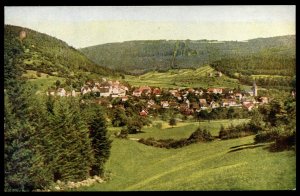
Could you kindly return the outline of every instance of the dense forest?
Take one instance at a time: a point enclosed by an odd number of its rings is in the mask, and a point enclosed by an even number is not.
[[[250,56],[238,56],[230,58],[224,58],[221,60],[216,61],[211,64],[213,68],[223,73],[232,78],[238,79],[242,84],[251,85],[255,79],[257,85],[267,88],[271,88],[287,90],[288,89],[296,88],[296,74],[295,57],[291,57],[283,55],[269,55],[257,54]]]
[[[84,54],[92,60],[97,63],[111,68],[117,70],[125,71],[132,74],[139,74],[154,70],[165,70],[177,68],[192,68],[199,67],[205,64],[210,64],[215,62],[233,58],[240,63],[237,64],[244,70],[247,71],[247,62],[242,61],[245,57],[261,68],[252,74],[265,74],[267,70],[271,70],[275,66],[285,67],[283,75],[292,75],[295,70],[290,68],[295,66],[294,62],[295,54],[295,35],[282,36],[267,38],[262,38],[254,39],[243,42],[233,41],[201,40],[162,40],[130,41],[119,43],[112,43],[88,47],[80,49]],[[274,74],[275,73],[270,71],[266,74]],[[250,71],[256,68],[251,67]],[[255,60],[257,58],[262,60]]]

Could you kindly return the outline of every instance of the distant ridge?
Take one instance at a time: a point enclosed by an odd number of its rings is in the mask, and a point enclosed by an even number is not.
[[[295,35],[288,35],[265,38],[250,39],[243,41],[235,41],[201,40],[145,40],[127,41],[119,43],[109,43],[78,49],[94,62],[103,65],[112,69],[130,73],[133,74],[141,74],[149,71],[158,70],[165,70],[177,68],[197,68],[203,66],[201,65],[209,64],[224,58],[230,58],[254,55],[260,55],[267,50],[270,50],[269,55],[279,56],[294,57],[295,55]]]

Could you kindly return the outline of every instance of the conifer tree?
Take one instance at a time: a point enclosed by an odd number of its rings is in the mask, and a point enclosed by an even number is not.
[[[46,137],[46,142],[48,142],[49,149],[49,153],[47,159],[53,172],[54,177],[54,181],[59,180],[66,181],[68,180],[73,181],[77,181],[85,179],[89,175],[90,167],[91,162],[93,162],[93,156],[89,134],[86,124],[80,113],[79,103],[77,99],[73,98],[61,98],[54,103],[53,114],[49,116],[49,126],[45,128],[50,132]]]
[[[89,123],[90,136],[92,144],[93,152],[94,150],[95,161],[92,166],[91,175],[102,175],[104,171],[104,165],[105,163],[108,159],[110,155],[111,142],[113,142],[108,138],[107,134],[107,130],[106,121],[104,117],[100,107],[96,105],[94,107],[94,112],[92,117]]]
[[[33,154],[31,147],[30,138],[32,134],[33,129],[30,125],[26,120],[21,120],[17,118],[13,111],[13,106],[7,95],[5,95],[5,103],[4,114],[5,112],[4,121],[4,155],[5,187],[5,191],[30,191],[32,186],[29,174],[30,170],[33,166],[32,158]]]

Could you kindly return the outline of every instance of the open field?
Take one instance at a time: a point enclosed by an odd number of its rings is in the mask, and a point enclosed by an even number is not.
[[[150,126],[146,126],[142,129],[143,133],[137,134],[133,134],[129,135],[129,138],[145,138],[152,137],[156,139],[169,139],[167,138],[177,139],[186,138],[200,126],[201,128],[209,130],[213,136],[218,136],[221,125],[223,125],[225,128],[231,124],[235,125],[249,121],[249,119],[234,119],[232,120],[220,120],[202,121],[198,122],[194,121],[186,121],[178,122],[177,121],[176,126],[172,127],[168,124],[168,122],[160,120],[153,120],[151,125]],[[110,135],[112,135],[116,132],[119,132],[121,129],[121,127],[113,127],[109,122],[108,130]],[[157,124],[161,124],[161,128],[157,128]]]
[[[168,123],[169,122],[161,121],[155,121],[152,123],[152,127],[147,127],[142,130],[146,133],[143,133],[129,136],[131,137],[140,138],[145,138],[152,137],[156,139],[166,139],[170,138],[175,139],[187,138],[188,137],[200,126],[201,128],[209,130],[213,136],[218,136],[221,125],[225,127],[229,126],[231,123],[234,125],[249,121],[246,119],[238,119],[234,120],[215,120],[211,121],[193,122],[177,122],[177,125],[172,128]],[[161,129],[154,127],[158,123],[162,123],[162,127]]]
[[[36,75],[36,71],[30,70],[26,70],[26,73],[21,76],[28,78],[29,78],[28,83],[33,86],[35,86],[35,88],[39,91],[36,93],[41,92],[45,92],[48,88],[49,87],[55,84],[56,81],[59,80],[63,83],[65,82],[65,78],[58,77],[54,76],[51,76],[47,74],[43,73],[41,73],[41,77],[39,77]]]
[[[239,84],[238,80],[230,78],[224,75],[220,77],[213,76],[213,77],[206,76],[210,73],[216,73],[216,71],[211,67],[207,65],[200,68],[194,70],[192,69],[182,69],[170,70],[166,72],[162,73],[155,71],[149,72],[143,75],[139,76],[134,76],[126,75],[125,80],[130,84],[134,86],[144,86],[142,85],[154,86],[164,88],[175,88],[180,87],[184,88],[189,87],[201,87],[205,88],[212,87],[221,87],[236,88],[240,85],[240,88],[245,86]]]
[[[200,143],[194,144],[178,149],[164,149],[147,146],[136,141],[113,138],[111,156],[106,165],[107,171],[111,172],[111,180],[105,183],[97,184],[87,188],[81,188],[80,191],[127,191],[144,190],[148,191],[155,190],[274,190],[283,189],[290,190],[295,188],[296,184],[296,174],[295,151],[288,151],[273,153],[269,152],[266,148],[269,144],[253,144],[253,136],[248,136],[243,138],[227,140],[217,140],[207,143]],[[145,137],[152,136],[158,138],[180,138],[189,135],[197,125],[190,124],[185,126],[178,125],[178,127],[170,129],[166,127],[161,130],[157,130],[153,128],[145,128],[143,134],[130,135],[130,137]],[[213,131],[221,124],[227,123],[223,121],[218,123],[211,122],[203,125],[210,126]],[[180,134],[187,131],[189,134]],[[216,132],[212,131],[214,136]]]

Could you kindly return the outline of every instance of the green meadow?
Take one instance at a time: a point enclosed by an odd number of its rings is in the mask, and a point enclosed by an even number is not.
[[[50,76],[50,75],[43,73],[39,73],[41,74],[39,78],[37,75],[37,72],[32,70],[26,70],[26,73],[21,76],[28,79],[28,84],[34,87],[37,91],[37,93],[42,92],[46,92],[47,89],[55,84],[56,81],[59,80],[62,82],[60,83],[64,83],[66,79],[61,77],[54,76]]]
[[[215,140],[211,142],[194,144],[178,149],[170,149],[158,148],[144,145],[132,139],[118,139],[111,136],[113,140],[110,158],[106,164],[106,169],[109,174],[111,179],[107,182],[79,189],[81,191],[154,191],[177,190],[293,190],[296,186],[296,159],[294,151],[286,151],[273,153],[268,151],[268,143],[264,144],[254,144],[253,141],[254,136],[250,136],[236,139],[226,140]],[[161,129],[153,127],[147,127],[143,129],[144,133],[128,136],[131,138],[141,138],[154,137],[157,139],[162,138],[172,138],[177,139],[189,136],[199,124],[195,122],[186,123],[182,122],[173,128],[168,127],[164,123]],[[223,121],[200,122],[200,126],[211,130],[213,135],[217,135],[220,125],[229,126],[231,120],[221,120]],[[233,124],[241,123],[248,120],[234,120]],[[109,127],[110,133],[117,131],[119,129]]]
[[[166,122],[165,121],[157,120],[153,121],[152,125],[143,129],[143,133],[133,135],[133,134],[128,137],[130,138],[145,138],[152,137],[156,139],[176,139],[187,138],[200,126],[201,128],[209,130],[213,136],[218,136],[221,125],[225,127],[229,126],[231,124],[236,125],[245,122],[250,121],[247,119],[235,119],[233,120],[225,120],[203,121],[198,122],[192,121],[188,121],[178,122],[177,121],[176,126],[172,127]],[[157,128],[157,124],[161,124],[162,126],[161,128]]]

